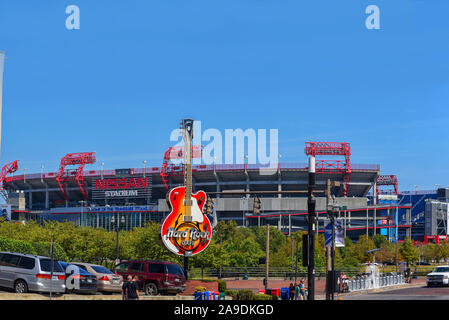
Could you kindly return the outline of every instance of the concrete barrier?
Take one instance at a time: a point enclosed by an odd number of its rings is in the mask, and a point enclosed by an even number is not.
[[[91,300],[122,300],[122,295],[88,295],[66,294],[63,295],[53,295],[52,300]],[[50,298],[48,294],[29,293],[25,294],[9,293],[0,293],[0,300],[49,300]],[[194,296],[148,296],[141,294],[140,296],[141,300],[194,300]]]

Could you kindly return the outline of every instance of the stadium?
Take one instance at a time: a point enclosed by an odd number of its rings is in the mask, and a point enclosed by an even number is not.
[[[119,218],[120,228],[127,229],[142,226],[149,221],[160,222],[170,211],[165,199],[168,189],[184,184],[184,165],[171,164],[176,146],[167,150],[161,167],[126,168],[91,170],[84,167],[96,162],[96,156],[94,152],[68,154],[62,158],[58,172],[48,172],[16,174],[5,165],[3,172],[3,187],[7,202],[11,207],[13,220],[35,220],[41,222],[48,220],[71,221],[82,226],[101,227],[111,231],[115,228],[113,216]],[[394,240],[397,231],[399,238],[412,235],[413,227],[423,223],[423,217],[410,211],[413,207],[412,198],[403,196],[398,192],[396,176],[381,176],[379,164],[355,164],[350,161],[351,150],[349,143],[328,142],[306,142],[306,154],[316,156],[316,183],[315,194],[317,201],[318,233],[323,232],[327,218],[325,189],[328,180],[337,182],[331,190],[339,207],[338,217],[344,220],[345,235],[356,241],[361,234],[383,234]],[[193,165],[193,190],[203,190],[213,199],[214,209],[210,221],[233,220],[241,227],[259,226],[269,224],[277,227],[285,234],[306,229],[308,170],[308,163],[277,163],[277,169],[267,175],[263,165],[249,164],[233,164]],[[254,200],[257,196],[260,201],[260,214],[253,214]],[[418,237],[423,235],[421,230]]]

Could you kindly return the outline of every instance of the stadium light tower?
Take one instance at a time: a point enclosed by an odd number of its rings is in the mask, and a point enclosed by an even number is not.
[[[2,119],[2,95],[3,73],[4,67],[5,53],[4,51],[0,51],[0,149],[1,147],[1,137]]]

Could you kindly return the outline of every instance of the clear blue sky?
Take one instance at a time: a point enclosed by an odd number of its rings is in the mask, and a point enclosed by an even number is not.
[[[435,184],[447,186],[449,178],[449,0],[304,1],[292,0],[138,0],[118,1],[57,0],[49,1],[19,0],[0,2],[0,50],[6,51],[7,59],[5,64],[1,164],[19,159],[21,167],[18,173],[39,171],[42,162],[46,171],[56,171],[61,157],[70,152],[97,151],[98,164],[105,161],[105,168],[141,166],[145,158],[150,166],[161,166],[164,151],[170,146],[169,135],[183,116],[202,120],[203,129],[250,128],[279,129],[279,151],[284,162],[305,161],[304,142],[310,140],[346,141],[351,143],[353,163],[379,163],[383,174],[398,174],[400,190],[434,188]],[[81,30],[67,30],[65,7],[76,4],[81,12]],[[379,5],[381,30],[367,30],[365,8],[371,4]]]

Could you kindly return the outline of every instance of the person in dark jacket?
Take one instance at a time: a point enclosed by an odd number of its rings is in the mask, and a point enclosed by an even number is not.
[[[130,275],[128,275],[126,280],[124,282],[123,280],[122,291],[122,300],[127,300],[127,289],[129,285],[132,281],[132,276]]]
[[[294,300],[295,294],[295,287],[297,286],[292,284],[294,283],[290,283],[289,290],[289,300]]]

